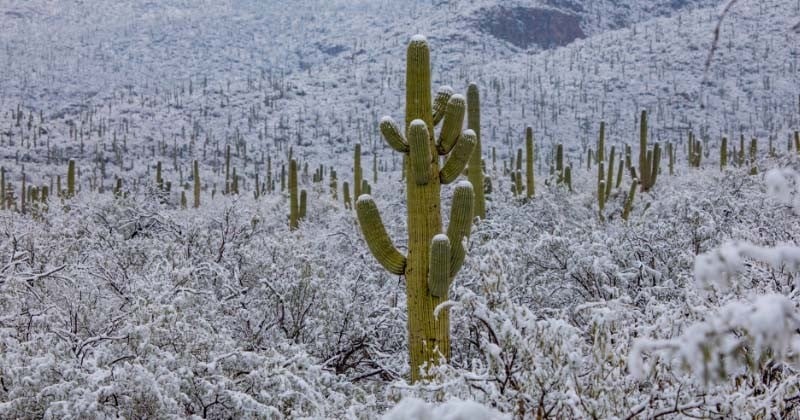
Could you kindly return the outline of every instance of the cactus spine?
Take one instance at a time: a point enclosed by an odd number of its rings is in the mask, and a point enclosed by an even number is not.
[[[474,214],[482,220],[486,218],[485,204],[484,179],[483,169],[481,164],[482,156],[481,140],[480,117],[480,100],[479,91],[477,85],[473,83],[468,86],[467,93],[467,128],[475,132],[476,138],[476,142],[470,157],[468,168],[468,180],[473,186],[475,197]],[[459,131],[461,127],[456,127]]]
[[[407,52],[405,137],[389,138],[383,129],[384,136],[391,147],[409,157],[405,160],[408,212],[408,253],[405,257],[395,248],[384,227],[375,204],[370,196],[364,195],[358,198],[356,207],[361,228],[369,248],[380,264],[393,274],[405,274],[407,290],[409,348],[412,382],[425,377],[420,370],[425,364],[438,364],[441,357],[450,359],[449,314],[445,309],[434,318],[433,310],[447,299],[447,290],[463,261],[465,252],[462,241],[470,233],[474,203],[474,193],[471,183],[459,182],[455,190],[446,242],[442,236],[441,204],[440,185],[453,182],[466,165],[478,137],[472,129],[460,133],[466,105],[463,95],[452,95],[450,89],[441,89],[436,98],[436,104],[432,105],[430,73],[430,54],[427,42],[422,36],[416,36],[410,42]],[[438,141],[434,136],[434,123],[442,120],[442,129]],[[439,155],[447,157],[443,166],[439,167]],[[385,117],[382,123],[397,126]]]

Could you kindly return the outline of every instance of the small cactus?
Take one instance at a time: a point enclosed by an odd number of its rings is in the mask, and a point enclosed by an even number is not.
[[[75,161],[71,159],[68,164],[67,179],[67,197],[69,198],[74,197],[75,193],[76,181],[76,176]]]
[[[296,230],[299,226],[299,220],[300,216],[299,211],[298,183],[297,174],[297,163],[293,158],[289,165],[289,179],[290,207],[289,224],[290,230]]]
[[[201,185],[200,181],[198,161],[194,159],[193,164],[193,196],[194,200],[193,205],[194,208],[199,208],[200,204],[200,195]]]
[[[625,201],[623,211],[622,218],[627,221],[629,218],[631,212],[634,199],[637,188],[639,182],[635,177],[631,184],[631,186]]]
[[[526,194],[529,199],[533,197],[535,193],[535,180],[533,160],[534,160],[534,153],[533,132],[532,127],[526,127]]]
[[[728,144],[727,137],[723,137],[722,139],[722,143],[720,149],[720,170],[723,171],[727,165],[728,148]]]

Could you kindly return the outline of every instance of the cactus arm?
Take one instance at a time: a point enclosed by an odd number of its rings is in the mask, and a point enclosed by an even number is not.
[[[430,266],[428,276],[428,288],[432,296],[442,298],[447,296],[449,286],[450,272],[450,241],[446,234],[438,234],[432,239],[429,262]]]
[[[650,184],[649,188],[652,188],[656,182],[659,170],[661,157],[661,152],[660,143],[656,143],[654,147],[652,160],[651,164],[651,168],[649,172],[649,180]]]
[[[447,155],[452,150],[459,138],[462,129],[466,105],[466,101],[462,95],[456,94],[449,97],[447,105],[444,121],[437,144],[437,150],[440,155]]]
[[[630,190],[627,197],[625,201],[622,218],[627,221],[630,215],[631,210],[638,184],[638,180],[634,178],[631,184]]]
[[[477,141],[477,138],[473,130],[466,130],[459,138],[455,148],[450,154],[440,172],[439,176],[441,184],[450,184],[462,173],[471,155],[473,148]]]
[[[481,129],[480,124],[480,93],[478,87],[475,83],[470,83],[467,89],[467,128],[474,131],[476,135],[476,142],[468,164],[468,180],[473,186],[475,196],[474,215],[482,219],[486,219],[486,213],[484,183],[484,172],[482,162]],[[495,158],[494,147],[493,149],[493,161]]]
[[[390,272],[394,274],[400,275],[404,274],[407,260],[394,246],[387,233],[374,200],[368,195],[361,195],[356,202],[357,217],[367,244],[371,252],[382,266]]]
[[[434,100],[433,109],[433,122],[434,126],[438,125],[446,115],[446,109],[451,96],[453,95],[453,89],[449,86],[444,85],[440,87],[437,92],[436,96]]]
[[[406,103],[406,125],[407,130],[414,120],[420,119],[426,122],[429,134],[433,132],[432,114],[431,85],[431,79],[430,50],[426,39],[422,36],[413,36],[407,50]],[[407,137],[411,143],[410,135],[408,132]]]
[[[380,125],[380,130],[388,145],[393,149],[401,153],[409,153],[409,146],[401,132],[399,126],[391,117],[387,116],[382,118]]]
[[[412,171],[412,175],[417,185],[427,185],[430,178],[432,156],[431,155],[431,148],[429,144],[429,134],[427,126],[423,120],[418,119],[411,122],[409,129],[410,166]]]
[[[613,184],[614,167],[615,155],[615,146],[612,146],[610,150],[610,156],[608,164],[608,170],[606,178],[605,177],[606,182],[606,186],[605,197],[604,201],[608,201]]]
[[[470,235],[473,217],[474,201],[474,193],[472,185],[467,181],[461,181],[457,185],[454,193],[450,216],[450,220],[447,231],[447,235],[450,241],[451,248],[450,255],[450,278],[452,279],[460,269],[464,262],[466,251],[462,242],[464,238]]]

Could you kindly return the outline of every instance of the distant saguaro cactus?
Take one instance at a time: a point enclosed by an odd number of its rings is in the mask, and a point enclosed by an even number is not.
[[[68,164],[67,179],[67,197],[70,198],[75,195],[75,184],[76,176],[75,161],[71,159]]]
[[[297,162],[293,159],[291,159],[289,167],[289,173],[288,178],[290,197],[290,207],[289,224],[290,230],[296,230],[299,226],[299,217],[300,219],[299,208],[298,183],[297,176]]]
[[[534,143],[532,127],[528,126],[526,129],[526,193],[528,198],[532,198],[535,194],[535,190],[534,159]]]
[[[374,201],[369,195],[360,195],[356,205],[359,223],[369,248],[380,264],[392,274],[406,275],[410,364],[412,382],[424,377],[421,368],[426,364],[437,365],[441,357],[450,358],[449,315],[446,309],[434,317],[434,308],[447,300],[449,286],[464,261],[465,251],[462,241],[469,235],[473,218],[474,194],[472,185],[465,181],[458,183],[455,189],[449,225],[446,236],[442,231],[440,184],[450,184],[462,173],[477,141],[476,133],[471,130],[461,131],[466,106],[464,96],[452,94],[451,88],[440,89],[434,102],[431,97],[430,53],[426,38],[415,35],[407,48],[405,136],[390,117],[383,118],[380,124],[381,131],[388,144],[398,152],[405,154],[408,234],[408,252],[405,256],[394,246],[386,231]],[[437,140],[434,135],[434,126],[442,120],[442,127]],[[448,157],[443,166],[439,166],[439,155]]]
[[[193,196],[194,200],[193,207],[197,209],[200,205],[200,190],[201,186],[199,172],[198,161],[194,159],[193,166]]]

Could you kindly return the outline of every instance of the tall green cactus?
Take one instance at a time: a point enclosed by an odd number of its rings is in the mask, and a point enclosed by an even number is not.
[[[353,185],[355,197],[359,197],[361,193],[362,179],[361,156],[361,143],[356,143],[354,150],[354,168],[353,166],[354,180]]]
[[[796,151],[800,154],[800,131],[795,131],[794,134],[794,139]]]
[[[298,214],[298,219],[302,220],[306,218],[307,200],[307,193],[305,189],[300,190],[300,198]]]
[[[722,139],[722,143],[720,149],[720,171],[724,170],[727,165],[728,147],[727,137],[723,137]]]
[[[5,168],[0,166],[0,209],[5,210],[6,208],[6,195],[5,174]]]
[[[476,143],[471,154],[468,166],[468,180],[473,186],[475,197],[474,214],[482,220],[486,218],[484,184],[484,175],[483,168],[481,164],[482,156],[481,140],[480,117],[480,100],[479,91],[477,85],[473,83],[468,86],[467,93],[467,127],[476,133]],[[459,127],[452,127],[453,130],[461,128]]]
[[[349,182],[345,181],[342,186],[343,190],[343,199],[344,205],[346,209],[351,210],[352,208],[352,201],[350,195]]]
[[[299,217],[300,219],[299,210],[298,183],[297,174],[297,164],[296,160],[292,159],[289,166],[289,173],[288,178],[290,197],[290,207],[289,224],[290,230],[296,230],[299,226]]]
[[[647,191],[650,187],[649,178],[650,167],[651,165],[647,158],[648,149],[647,140],[647,133],[648,129],[647,122],[647,114],[646,110],[642,110],[640,120],[640,138],[639,161],[639,172],[641,177],[640,180],[641,188],[643,192]]]
[[[229,194],[231,189],[230,176],[230,157],[231,155],[230,146],[228,143],[225,150],[225,184],[224,193]]]
[[[599,210],[600,218],[603,219],[603,212],[605,207],[606,199],[606,183],[604,177],[605,177],[604,170],[604,162],[600,161],[598,164],[597,192],[598,206]]]
[[[605,122],[601,120],[600,129],[597,146],[596,158],[598,166],[598,174],[597,178],[599,183],[605,180],[604,166],[605,156]],[[598,197],[600,210],[602,212],[606,198],[605,189],[601,189],[598,185]]]
[[[668,156],[669,174],[670,176],[674,175],[674,164],[675,160],[674,149],[673,145],[670,141],[668,144],[667,142],[667,152]]]
[[[369,248],[380,264],[391,273],[406,276],[407,293],[409,347],[412,382],[424,378],[421,368],[426,364],[436,365],[442,357],[450,359],[449,315],[446,309],[434,317],[434,308],[446,301],[449,286],[463,263],[465,252],[462,240],[469,235],[473,217],[474,191],[470,182],[460,181],[455,189],[449,225],[445,236],[442,229],[440,188],[442,184],[450,184],[461,174],[477,141],[477,134],[471,130],[461,131],[466,103],[463,96],[453,94],[449,88],[440,89],[434,103],[431,96],[430,55],[428,44],[424,37],[414,36],[407,49],[405,136],[391,117],[381,120],[381,130],[388,144],[397,151],[408,155],[405,159],[408,233],[408,252],[406,257],[395,248],[385,229],[374,201],[368,194],[359,197],[356,206],[360,225]],[[441,122],[442,126],[438,140],[435,136],[434,125]],[[439,156],[448,156],[440,169]]]
[[[200,192],[201,187],[198,162],[199,161],[195,160],[193,162],[193,200],[194,198],[193,207],[198,209],[200,206]]]
[[[526,127],[526,192],[527,198],[532,198],[535,193],[535,181],[533,159],[534,161],[534,153],[533,132],[532,127]]]
[[[557,184],[561,184],[563,181],[564,164],[563,163],[563,145],[560,143],[556,145],[556,163],[555,167],[557,178]]]
[[[75,160],[70,159],[68,164],[67,179],[67,197],[69,198],[74,197],[75,193],[76,170],[75,165]]]
[[[156,172],[156,184],[159,190],[163,190],[164,187],[162,175],[162,165],[161,161],[157,161]]]

